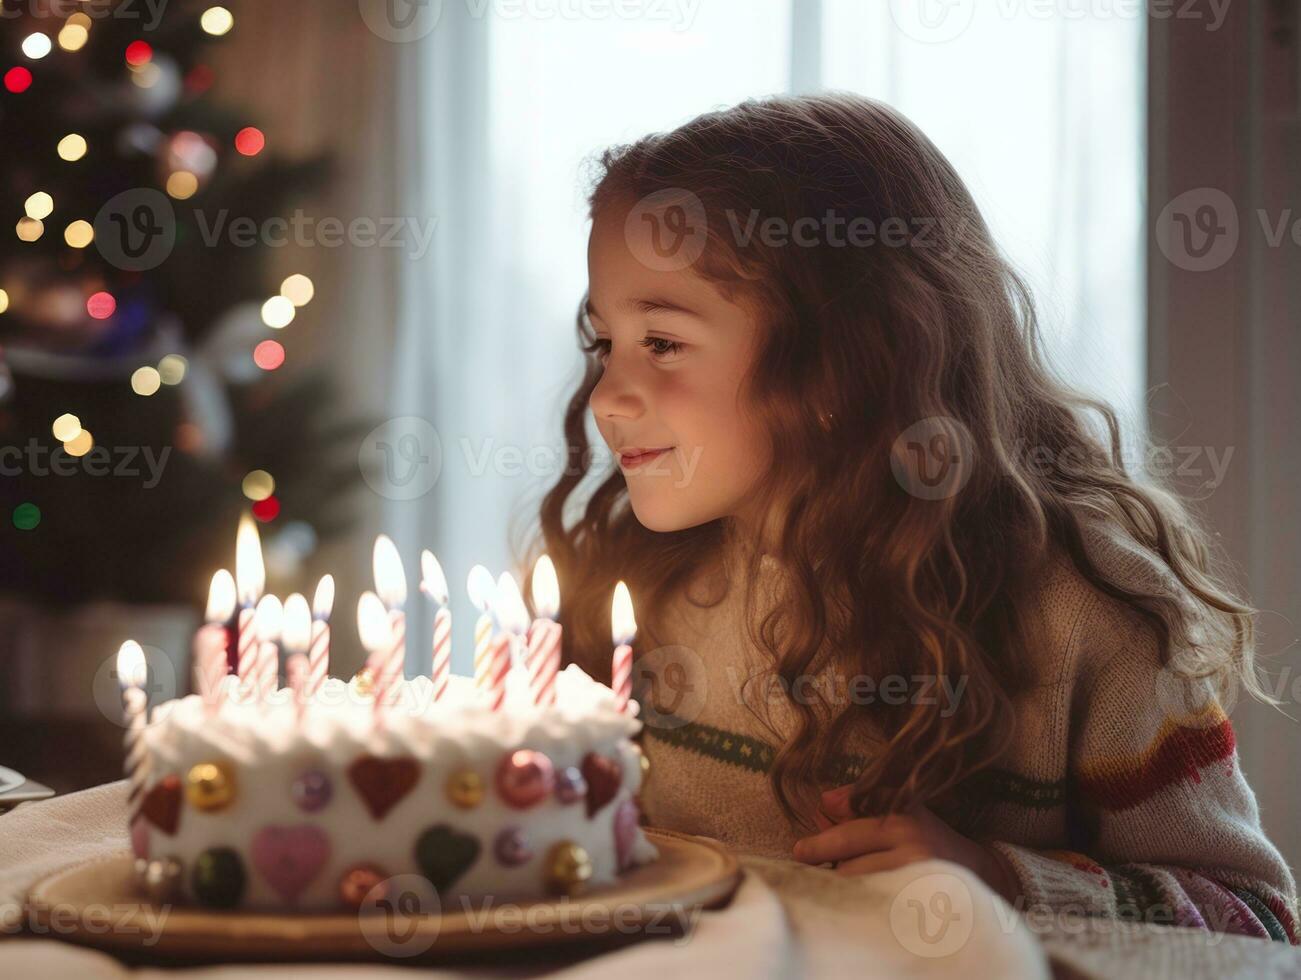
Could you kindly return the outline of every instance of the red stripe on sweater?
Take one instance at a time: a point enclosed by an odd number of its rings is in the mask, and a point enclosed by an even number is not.
[[[1230,756],[1234,751],[1237,742],[1230,722],[1226,717],[1220,724],[1205,728],[1180,727],[1170,733],[1136,763],[1095,767],[1093,772],[1080,777],[1080,790],[1089,797],[1108,810],[1123,810],[1136,806],[1164,788],[1186,780],[1200,783],[1199,769]]]

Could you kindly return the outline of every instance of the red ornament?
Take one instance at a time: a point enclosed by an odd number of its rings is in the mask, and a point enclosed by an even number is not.
[[[265,523],[274,520],[280,512],[280,504],[276,496],[272,495],[252,504],[251,510],[254,517],[258,520]]]
[[[153,50],[150,44],[142,40],[137,40],[130,43],[127,47],[125,53],[126,62],[133,66],[141,66],[152,60]]]
[[[235,136],[235,146],[238,152],[246,156],[255,156],[265,148],[265,135],[255,127],[246,127]]]
[[[523,809],[534,805],[550,795],[554,782],[554,771],[550,759],[543,753],[531,750],[521,749],[510,753],[503,757],[496,771],[496,785],[499,794],[508,805],[514,808]]]
[[[24,92],[30,87],[33,77],[31,73],[27,68],[19,66],[9,69],[4,76],[4,85],[8,91],[15,94]]]

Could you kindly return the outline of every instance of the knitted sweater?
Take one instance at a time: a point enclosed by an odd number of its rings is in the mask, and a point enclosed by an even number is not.
[[[1240,770],[1232,725],[1215,698],[1188,699],[1188,684],[1160,665],[1156,635],[1129,607],[1094,589],[1058,551],[1029,611],[1037,652],[1034,684],[1015,700],[1015,742],[997,767],[968,782],[956,829],[999,850],[1020,879],[1022,912],[1052,918],[1076,913],[1195,927],[1298,943],[1296,886],[1289,867],[1261,830],[1256,801]],[[773,797],[766,773],[793,720],[790,707],[741,621],[743,598],[734,587],[720,604],[703,610],[679,596],[653,631],[654,648],[642,657],[636,674],[653,685],[642,697],[643,747],[650,769],[641,800],[649,823],[720,839],[741,852],[789,858],[797,835]],[[1164,562],[1121,532],[1094,521],[1086,526],[1086,546],[1111,581],[1192,601]],[[827,787],[852,780],[875,743],[869,732],[851,735]],[[924,679],[896,679],[857,689],[858,698],[926,696]],[[781,576],[776,561],[765,555],[758,614],[781,598]]]

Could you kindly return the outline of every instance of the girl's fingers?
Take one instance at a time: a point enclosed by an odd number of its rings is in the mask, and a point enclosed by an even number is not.
[[[888,848],[893,842],[883,830],[884,818],[858,818],[834,826],[819,833],[797,841],[794,847],[794,857],[799,861],[816,864],[828,861],[836,861]]]
[[[830,818],[820,809],[814,811],[814,819],[819,831],[824,831],[835,825],[835,820]]]
[[[857,875],[894,870],[923,859],[923,854],[904,848],[896,847],[888,850],[863,855],[838,862],[835,869],[837,873],[845,875]]]

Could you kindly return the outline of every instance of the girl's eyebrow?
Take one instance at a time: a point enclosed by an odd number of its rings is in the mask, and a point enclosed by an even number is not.
[[[669,300],[657,297],[640,297],[625,301],[620,305],[640,313],[651,315],[684,315],[700,319],[700,314],[696,311]],[[591,317],[604,318],[595,308],[589,298],[585,305],[585,312]]]

